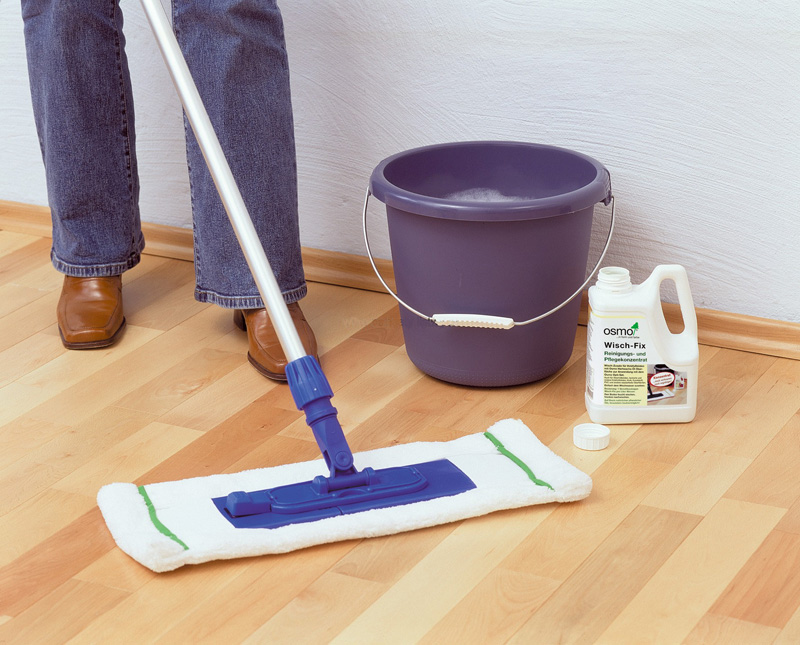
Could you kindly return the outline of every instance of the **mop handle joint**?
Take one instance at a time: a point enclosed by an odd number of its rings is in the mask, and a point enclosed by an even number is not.
[[[353,455],[338,420],[337,411],[330,402],[333,392],[318,362],[314,357],[307,355],[286,364],[286,374],[289,386],[297,408],[305,413],[307,422],[310,426],[330,472],[330,479],[354,475],[358,473],[353,464]]]

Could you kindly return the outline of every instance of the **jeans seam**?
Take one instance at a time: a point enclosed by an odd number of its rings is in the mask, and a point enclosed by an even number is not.
[[[129,199],[133,201],[133,173],[131,159],[130,130],[131,130],[127,112],[127,98],[125,92],[125,84],[123,76],[121,48],[120,41],[120,30],[118,26],[118,18],[119,6],[117,1],[111,1],[112,13],[110,17],[115,26],[114,35],[115,33],[114,42],[118,76],[121,105],[122,138],[123,142],[129,193]]]
[[[264,306],[261,296],[234,296],[225,294],[221,294],[211,290],[204,289],[197,287],[194,294],[197,301],[201,302],[214,304],[225,308],[236,309],[242,309],[263,308]],[[300,300],[307,295],[307,283],[303,284],[295,288],[281,292],[287,305],[291,304]]]
[[[185,148],[188,177],[190,193],[190,206],[192,213],[193,250],[194,258],[195,280],[198,285],[202,282],[202,267],[200,248],[198,241],[198,234],[196,220],[196,202],[191,160],[188,148],[188,142],[191,130],[187,120],[186,114],[184,112],[183,121]],[[172,28],[180,49],[184,49],[183,43],[181,43],[181,32],[177,18],[176,1],[172,0],[171,7]]]
[[[136,266],[141,261],[141,247],[137,252],[133,254],[125,261],[91,265],[78,265],[66,262],[58,257],[54,250],[51,250],[51,260],[52,264],[56,270],[66,275],[74,277],[106,277],[120,275],[126,271]],[[143,248],[143,243],[139,245]]]

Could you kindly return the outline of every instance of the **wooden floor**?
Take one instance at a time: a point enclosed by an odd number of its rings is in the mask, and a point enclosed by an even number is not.
[[[318,450],[285,388],[266,381],[245,362],[246,339],[223,310],[194,302],[192,264],[149,256],[123,278],[128,330],[115,348],[85,352],[66,351],[59,341],[54,315],[62,278],[48,263],[48,240],[0,230],[0,642],[39,643],[328,643],[594,643],[799,643],[800,632],[800,361],[702,346],[698,418],[688,425],[614,426],[610,448],[591,454],[571,445],[572,426],[587,419],[583,401],[585,328],[579,328],[571,361],[558,375],[533,385],[495,390],[467,389],[438,382],[420,373],[406,358],[395,302],[382,294],[312,283],[304,308],[319,337],[323,365],[337,395],[334,400],[354,451],[419,440],[445,440],[481,431],[502,418],[520,418],[558,454],[592,476],[595,490],[583,503],[531,507],[385,538],[333,544],[283,555],[190,566],[168,574],[153,574],[116,549],[95,504],[97,489],[112,481],[154,482],[316,458]]]

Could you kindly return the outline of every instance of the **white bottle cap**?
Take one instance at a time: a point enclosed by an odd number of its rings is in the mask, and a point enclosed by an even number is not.
[[[585,450],[601,450],[605,448],[609,445],[610,437],[610,431],[608,427],[599,424],[589,423],[585,423],[574,426],[573,435],[573,443],[579,448]]]

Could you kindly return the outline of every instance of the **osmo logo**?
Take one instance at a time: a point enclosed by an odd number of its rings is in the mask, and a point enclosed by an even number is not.
[[[634,336],[636,332],[640,328],[638,322],[627,329],[623,328],[604,328],[604,335],[619,336]]]

